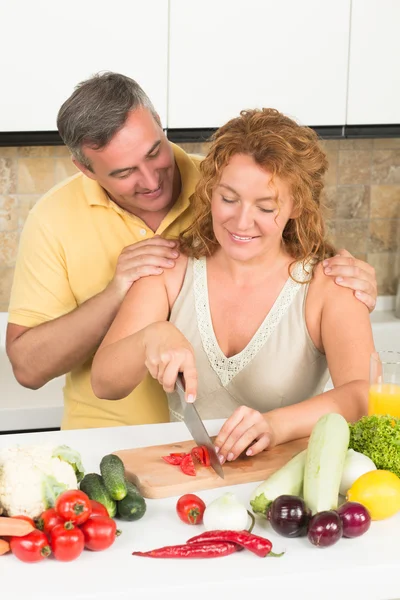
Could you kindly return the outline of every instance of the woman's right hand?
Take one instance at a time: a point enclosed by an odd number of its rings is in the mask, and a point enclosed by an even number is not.
[[[152,377],[157,379],[167,393],[173,393],[179,372],[183,374],[185,385],[185,398],[187,402],[194,402],[197,394],[197,373],[193,348],[189,342],[177,328],[172,324],[168,322],[157,322],[146,327],[144,331],[145,361],[145,365]]]

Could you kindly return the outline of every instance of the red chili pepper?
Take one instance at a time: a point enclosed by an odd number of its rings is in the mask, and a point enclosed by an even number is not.
[[[241,549],[236,544],[227,541],[215,543],[211,542],[203,543],[195,543],[167,546],[156,549],[146,552],[133,552],[132,555],[159,558],[210,558],[229,555]]]
[[[186,543],[191,544],[193,543],[198,544],[200,543],[205,544],[210,542],[221,543],[225,542],[237,544],[261,557],[271,556],[276,557],[280,556],[285,553],[277,554],[271,552],[272,544],[270,540],[245,531],[215,530],[205,532],[189,539]]]

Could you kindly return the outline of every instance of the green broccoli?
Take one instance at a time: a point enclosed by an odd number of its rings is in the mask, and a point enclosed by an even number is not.
[[[349,448],[362,453],[369,457],[374,463],[378,469],[388,470],[400,477],[400,418],[396,418],[388,415],[373,415],[369,416],[365,416],[353,424],[349,424],[350,432],[350,437]]]

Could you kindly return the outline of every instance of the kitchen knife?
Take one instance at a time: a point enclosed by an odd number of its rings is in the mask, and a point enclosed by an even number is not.
[[[213,444],[204,425],[202,420],[199,415],[194,403],[188,403],[185,399],[184,383],[180,375],[176,382],[176,390],[181,401],[183,412],[184,421],[195,442],[199,446],[205,446],[208,451],[210,459],[210,464],[219,477],[224,478],[224,473]]]

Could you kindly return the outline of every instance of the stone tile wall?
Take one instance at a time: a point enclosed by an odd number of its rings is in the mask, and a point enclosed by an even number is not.
[[[323,142],[330,164],[326,179],[326,203],[329,209],[329,228],[333,240],[339,248],[344,247],[358,257],[368,261],[376,269],[380,294],[394,294],[400,272],[400,138],[391,139],[357,140],[328,140]],[[0,312],[7,310],[20,233],[29,210],[40,197],[54,185],[74,173],[75,169],[64,146],[0,148]],[[208,150],[206,144],[181,144],[188,152],[203,154]]]

